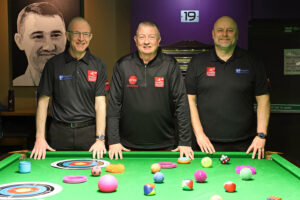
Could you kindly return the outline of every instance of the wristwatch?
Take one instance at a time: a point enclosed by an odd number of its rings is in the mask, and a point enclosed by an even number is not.
[[[103,134],[100,134],[98,137],[96,134],[96,139],[99,139],[100,141],[104,141],[105,137]]]
[[[266,137],[267,137],[265,133],[259,132],[261,133],[257,133],[257,136],[262,139],[266,139]]]

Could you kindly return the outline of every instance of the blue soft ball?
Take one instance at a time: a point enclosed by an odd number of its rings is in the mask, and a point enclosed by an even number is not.
[[[164,176],[162,172],[156,172],[154,175],[154,181],[157,183],[162,183],[164,180]]]

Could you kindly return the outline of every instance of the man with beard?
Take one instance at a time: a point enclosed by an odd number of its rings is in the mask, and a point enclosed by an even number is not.
[[[216,21],[212,33],[212,37],[214,41],[214,47],[211,51],[200,54],[193,57],[189,65],[185,81],[190,107],[193,130],[198,144],[203,152],[210,153],[217,151],[240,151],[253,152],[252,159],[258,152],[258,158],[263,158],[270,112],[270,103],[267,84],[267,79],[263,64],[246,51],[241,49],[236,46],[238,37],[238,28],[236,23],[231,17],[223,16]],[[255,98],[257,103],[257,123],[255,123],[254,108],[254,102]]]

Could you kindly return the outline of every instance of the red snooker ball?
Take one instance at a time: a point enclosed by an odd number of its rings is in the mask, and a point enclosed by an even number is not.
[[[228,192],[234,192],[236,188],[236,184],[230,181],[229,181],[225,183],[224,186],[225,190]]]

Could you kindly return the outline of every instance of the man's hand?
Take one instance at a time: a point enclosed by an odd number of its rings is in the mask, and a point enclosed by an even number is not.
[[[199,146],[202,152],[213,154],[211,153],[215,153],[215,151],[214,147],[207,136],[204,134],[200,134],[198,135],[197,135],[196,139]]]
[[[123,159],[122,152],[123,151],[130,151],[130,150],[125,148],[124,146],[119,143],[111,145],[109,145],[109,158],[112,159],[115,157],[116,160],[118,160],[118,158]]]
[[[252,157],[252,159],[254,159],[257,152],[258,154],[258,159],[264,158],[265,149],[264,149],[266,141],[266,139],[259,138],[257,135],[252,142],[252,143],[249,147],[246,153],[248,154],[249,153],[252,151],[253,152]]]
[[[193,160],[194,158],[194,153],[191,147],[189,146],[179,146],[175,149],[171,151],[174,152],[180,151],[180,157],[183,157],[185,154],[185,157],[187,157]]]
[[[97,158],[98,159],[103,158],[103,155],[106,154],[106,150],[104,141],[101,141],[97,139],[95,143],[93,144],[89,150],[89,152],[93,152],[93,159]]]
[[[43,159],[45,159],[46,155],[46,150],[55,151],[55,149],[51,148],[48,144],[46,140],[43,138],[37,138],[35,142],[35,144],[31,154],[30,157],[31,158],[33,157],[36,161],[36,159],[39,160],[42,158]]]

